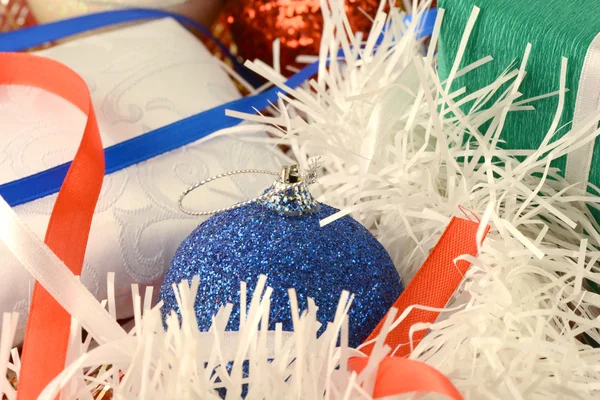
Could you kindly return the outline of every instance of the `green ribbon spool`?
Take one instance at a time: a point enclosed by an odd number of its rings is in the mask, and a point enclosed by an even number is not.
[[[568,58],[567,91],[562,119],[559,126],[563,126],[556,138],[567,133],[573,119],[582,68],[591,44],[600,32],[600,0],[555,0],[533,1],[509,0],[439,0],[439,7],[446,9],[439,41],[439,72],[441,79],[446,79],[450,72],[468,19],[475,5],[481,9],[478,19],[471,36],[461,66],[465,66],[489,55],[495,60],[454,81],[457,88],[465,86],[468,93],[481,88],[493,81],[514,62],[520,63],[528,43],[532,43],[532,51],[526,68],[527,74],[519,90],[525,99],[559,90],[560,67],[563,56]],[[558,103],[558,96],[534,102],[535,111],[509,112],[501,137],[504,142],[500,145],[509,149],[537,149],[550,128]],[[600,187],[600,138],[596,138],[589,175],[589,182]],[[553,163],[564,175],[568,158],[562,157]],[[600,212],[593,210],[597,220],[600,221]],[[597,84],[600,93],[600,80]]]

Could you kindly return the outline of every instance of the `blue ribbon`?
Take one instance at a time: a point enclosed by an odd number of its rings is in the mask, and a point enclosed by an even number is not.
[[[232,110],[244,113],[252,113],[265,108],[278,99],[279,88],[275,87],[262,93],[236,100],[192,116],[105,149],[106,174],[112,173],[194,142],[219,130],[231,127],[241,123],[239,119],[224,115],[226,110]],[[169,16],[193,25],[204,32],[206,28],[186,18],[170,13],[154,10],[141,10],[135,9],[104,12],[2,34],[0,34],[0,51],[18,51],[93,29],[109,26],[118,23]],[[14,207],[58,192],[72,162],[68,162],[52,168],[5,184],[0,186],[0,194],[8,204]],[[295,88],[318,72],[318,61],[306,67],[286,81],[285,85],[291,88]],[[419,35],[423,37],[431,34],[437,13],[428,12]],[[220,43],[208,32],[215,42]]]
[[[420,25],[418,31],[418,37],[422,38],[431,36],[434,28],[438,13],[438,8],[432,8],[425,11],[424,14],[420,20]],[[410,22],[412,22],[413,16],[408,14],[404,19],[404,23],[407,27]]]

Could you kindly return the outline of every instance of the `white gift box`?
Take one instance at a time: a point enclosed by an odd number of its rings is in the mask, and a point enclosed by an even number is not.
[[[178,197],[187,187],[212,175],[233,169],[254,168],[278,170],[283,160],[270,146],[245,142],[238,138],[227,136],[197,142],[106,176],[93,220],[81,279],[93,294],[101,300],[107,296],[107,272],[116,273],[115,290],[118,318],[132,316],[131,283],[158,286],[178,245],[203,219],[182,214],[177,205]],[[84,78],[90,90],[105,148],[240,97],[235,86],[201,43],[174,20],[163,19],[75,40],[38,53],[68,65]],[[54,95],[38,89],[20,86],[2,86],[0,93],[0,185],[72,160],[81,138],[86,117],[75,107]],[[34,281],[0,243],[0,312],[18,311],[21,315],[17,340],[22,339]],[[189,206],[204,210],[219,208],[256,195],[270,184],[271,178],[253,175],[244,175],[215,183],[190,196]],[[57,194],[15,207],[17,215],[43,239]]]

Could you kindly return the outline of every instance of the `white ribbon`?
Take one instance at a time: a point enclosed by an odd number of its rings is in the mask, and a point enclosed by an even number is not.
[[[573,120],[573,130],[575,130],[585,122],[591,115],[600,111],[600,34],[598,34],[592,42],[588,50],[581,73]],[[567,157],[567,162],[565,178],[572,184],[577,184],[577,187],[585,191],[587,189],[587,185],[592,164],[595,140],[593,140],[586,145],[579,148],[570,153]],[[596,129],[596,127],[591,127],[582,138],[592,134]]]
[[[126,333],[79,280],[57,256],[20,219],[2,197],[0,197],[0,239],[23,266],[58,302],[63,308],[79,321],[92,336],[100,343],[127,337]]]

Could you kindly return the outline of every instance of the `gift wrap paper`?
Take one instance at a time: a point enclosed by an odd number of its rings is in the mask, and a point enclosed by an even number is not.
[[[582,67],[591,43],[600,31],[600,0],[554,0],[532,1],[482,0],[439,0],[439,7],[446,9],[439,42],[439,75],[446,80],[452,67],[464,29],[474,6],[478,6],[481,10],[460,67],[466,66],[489,55],[495,60],[456,80],[453,85],[454,89],[466,86],[467,92],[471,93],[492,82],[510,66],[519,67],[528,43],[532,43],[532,51],[526,68],[527,74],[519,90],[523,95],[520,100],[557,91],[560,85],[561,57],[568,57],[568,68],[567,89],[564,110],[559,127],[564,126],[555,137],[559,138],[568,131],[573,118]],[[534,102],[535,111],[509,112],[501,137],[504,142],[499,145],[512,149],[537,149],[551,126],[558,104],[558,96]],[[591,184],[600,185],[600,147],[598,138],[595,145],[589,178]],[[566,157],[562,157],[553,164],[564,173],[567,165]],[[600,93],[600,81],[597,89]]]
[[[141,283],[142,287],[159,284],[178,245],[203,219],[182,214],[177,205],[178,197],[187,187],[212,175],[235,169],[258,168],[278,171],[282,163],[280,156],[271,146],[255,144],[229,136],[200,141],[106,176],[93,221],[81,279],[93,294],[103,300],[107,295],[107,272],[115,272],[115,290],[118,318],[133,316],[131,304],[131,283]],[[88,84],[98,119],[104,148],[240,97],[237,89],[199,41],[172,19],[163,19],[66,43],[38,53],[65,63],[81,75]],[[39,89],[21,86],[1,86],[0,94],[0,183],[6,183],[71,160],[80,142],[86,117],[68,102]],[[272,178],[253,174],[220,180],[190,195],[185,201],[189,207],[204,210],[219,208],[256,195],[269,185]],[[0,312],[18,311],[21,316],[17,339],[22,339],[34,281],[0,243]],[[40,238],[44,237],[56,195],[52,195],[14,208],[18,215]]]

